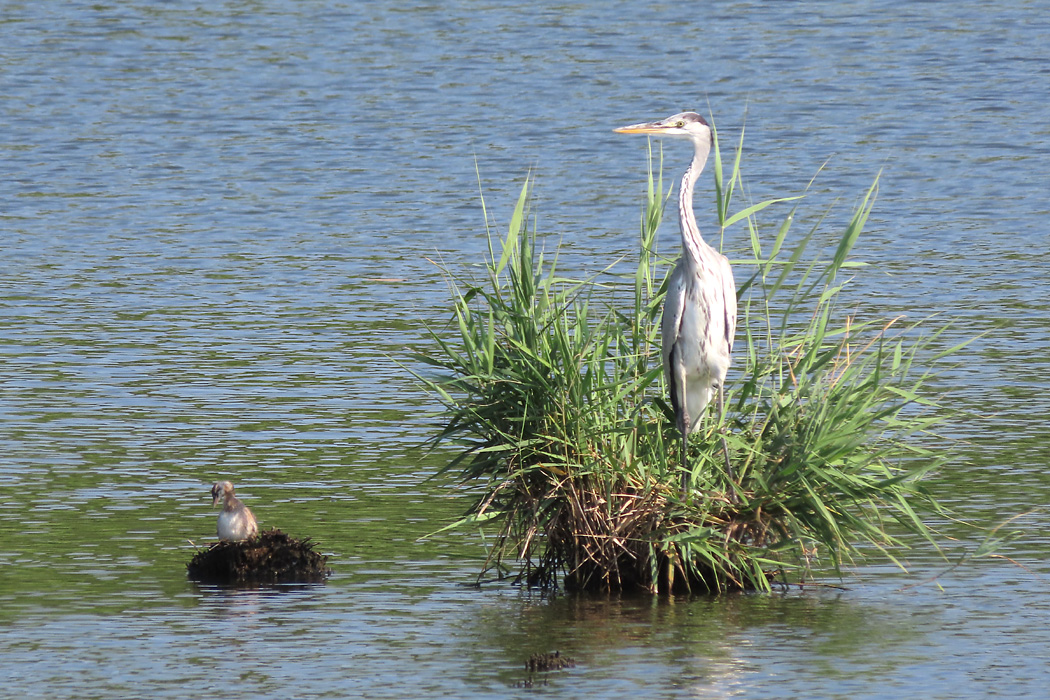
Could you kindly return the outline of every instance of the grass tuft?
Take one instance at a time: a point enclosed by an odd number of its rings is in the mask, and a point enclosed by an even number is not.
[[[798,201],[772,232],[760,227],[754,215],[770,206],[800,197],[766,200],[731,214],[733,194],[742,188],[739,145],[727,178],[715,137],[715,201],[721,228],[711,240],[721,240],[728,225],[746,225],[751,257],[733,262],[738,283],[739,323],[723,421],[737,482],[729,483],[721,460],[718,417],[710,411],[690,441],[690,491],[682,498],[678,436],[660,368],[659,321],[669,267],[657,256],[656,238],[668,196],[652,153],[636,266],[616,284],[561,275],[556,252],[545,252],[530,213],[531,179],[525,178],[506,233],[497,239],[488,228],[490,254],[480,280],[445,269],[455,309],[448,329],[432,331],[433,350],[413,356],[433,369],[419,378],[447,407],[433,443],[454,443],[460,450],[445,468],[473,487],[476,497],[464,518],[449,526],[495,528],[495,537],[482,573],[513,571],[522,583],[549,588],[666,591],[768,590],[773,583],[807,580],[818,570],[837,570],[860,555],[877,553],[894,561],[911,533],[933,542],[920,513],[940,510],[920,481],[944,462],[943,454],[926,445],[943,413],[927,395],[921,361],[939,336],[903,319],[864,319],[842,314],[837,301],[856,263],[849,258],[877,197],[877,177],[832,245],[819,233],[822,220],[800,236],[793,235]],[[832,255],[809,255],[814,239]]]

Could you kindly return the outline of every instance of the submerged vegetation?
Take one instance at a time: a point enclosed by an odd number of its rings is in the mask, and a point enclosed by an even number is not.
[[[451,330],[431,333],[437,349],[415,357],[437,371],[420,378],[447,406],[435,443],[452,442],[461,448],[446,469],[477,490],[468,514],[450,527],[479,527],[496,533],[482,574],[514,572],[527,585],[599,590],[684,591],[767,590],[775,583],[808,580],[816,569],[836,571],[863,553],[893,557],[906,533],[931,538],[919,514],[939,508],[919,482],[944,459],[913,437],[932,430],[939,414],[923,392],[926,375],[915,359],[932,357],[937,332],[923,334],[912,321],[852,318],[838,304],[852,249],[876,200],[877,179],[861,200],[844,231],[829,243],[817,226],[793,236],[797,201],[772,232],[760,227],[754,216],[771,204],[798,198],[763,201],[731,214],[733,193],[741,187],[741,144],[726,178],[716,140],[713,164],[719,231],[708,239],[716,243],[732,224],[749,233],[750,258],[734,262],[739,298],[739,323],[722,420],[710,409],[689,441],[690,489],[682,496],[679,440],[660,370],[659,319],[670,265],[656,255],[656,235],[668,197],[651,165],[637,264],[620,286],[561,276],[556,251],[545,251],[530,216],[530,181],[523,185],[506,234],[490,244],[483,280],[445,269],[455,302]],[[721,455],[720,431],[725,433],[737,481],[729,482]]]

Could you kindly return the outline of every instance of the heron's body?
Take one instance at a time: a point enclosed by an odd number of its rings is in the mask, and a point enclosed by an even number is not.
[[[688,487],[687,437],[696,427],[711,399],[716,399],[721,412],[723,384],[729,367],[736,326],[736,290],[732,271],[728,259],[704,241],[697,226],[692,204],[694,186],[704,167],[712,145],[712,132],[706,122],[696,113],[684,112],[660,121],[628,126],[615,130],[622,133],[641,133],[690,139],[694,146],[694,158],[681,180],[678,204],[682,247],[683,251],[670,276],[661,324],[663,369],[672,404],[682,436],[683,492]],[[727,472],[733,477],[727,449],[723,440]]]
[[[219,501],[223,500],[223,509],[218,518],[217,525],[217,535],[220,540],[233,541],[247,540],[257,534],[258,528],[256,520],[250,509],[246,506],[235,496],[233,484],[228,481],[215,483],[212,489],[213,505],[218,505]]]
[[[736,322],[736,294],[734,278],[728,259],[704,241],[696,224],[692,203],[694,186],[705,164],[710,147],[710,130],[705,144],[703,133],[695,142],[695,155],[680,184],[679,201],[679,219],[683,252],[670,276],[661,327],[663,366],[671,400],[684,435],[693,431],[708,404],[720,391],[729,367]]]
[[[706,407],[718,395],[728,371],[736,318],[735,290],[732,286],[733,278],[727,259],[720,255],[721,259],[706,267],[701,262],[699,275],[682,257],[670,277],[661,326],[663,366],[671,401],[683,433],[691,433],[696,427]],[[723,282],[728,279],[730,285],[716,288],[697,283],[701,275],[715,276]]]

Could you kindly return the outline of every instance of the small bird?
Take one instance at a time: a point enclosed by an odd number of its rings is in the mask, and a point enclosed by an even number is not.
[[[250,509],[237,498],[234,492],[234,485],[229,481],[222,481],[214,484],[212,488],[213,507],[219,504],[220,499],[224,500],[223,509],[218,518],[217,527],[217,535],[220,540],[231,541],[247,540],[257,534],[258,528],[256,520]]]

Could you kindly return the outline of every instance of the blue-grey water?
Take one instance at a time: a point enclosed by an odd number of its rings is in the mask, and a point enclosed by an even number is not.
[[[1050,8],[1041,2],[903,3],[333,3],[220,1],[211,3],[1,3],[0,24],[0,681],[10,697],[551,697],[944,698],[1041,697],[1050,683],[1046,419],[1050,411],[1050,101]],[[879,200],[854,257],[867,262],[847,294],[861,312],[951,322],[951,340],[979,336],[935,384],[963,414],[947,428],[957,455],[929,486],[964,519],[987,528],[1015,515],[1023,538],[953,569],[955,558],[975,551],[985,532],[947,523],[946,562],[927,547],[904,553],[909,572],[877,563],[857,565],[838,589],[707,599],[549,599],[500,584],[469,588],[486,550],[468,533],[425,538],[465,507],[447,481],[429,480],[450,454],[423,450],[436,404],[409,375],[411,350],[429,347],[424,325],[443,323],[449,304],[438,266],[479,263],[486,248],[477,179],[496,222],[505,223],[526,172],[535,174],[539,229],[560,236],[569,268],[594,271],[634,249],[645,168],[645,140],[614,135],[611,128],[686,109],[713,115],[728,145],[746,128],[745,178],[752,200],[798,193],[817,175],[800,212],[811,224],[832,205],[825,229],[834,232],[881,170]],[[207,489],[219,477],[230,478],[265,526],[314,537],[331,556],[335,575],[324,586],[230,592],[187,582],[184,562],[215,530]],[[520,687],[528,655],[557,648],[579,664],[532,688]],[[698,219],[711,230],[710,176],[699,185]],[[668,178],[683,169],[689,153],[667,144]],[[727,232],[730,252],[747,250],[740,226]],[[676,244],[671,220],[662,231],[665,250]]]

